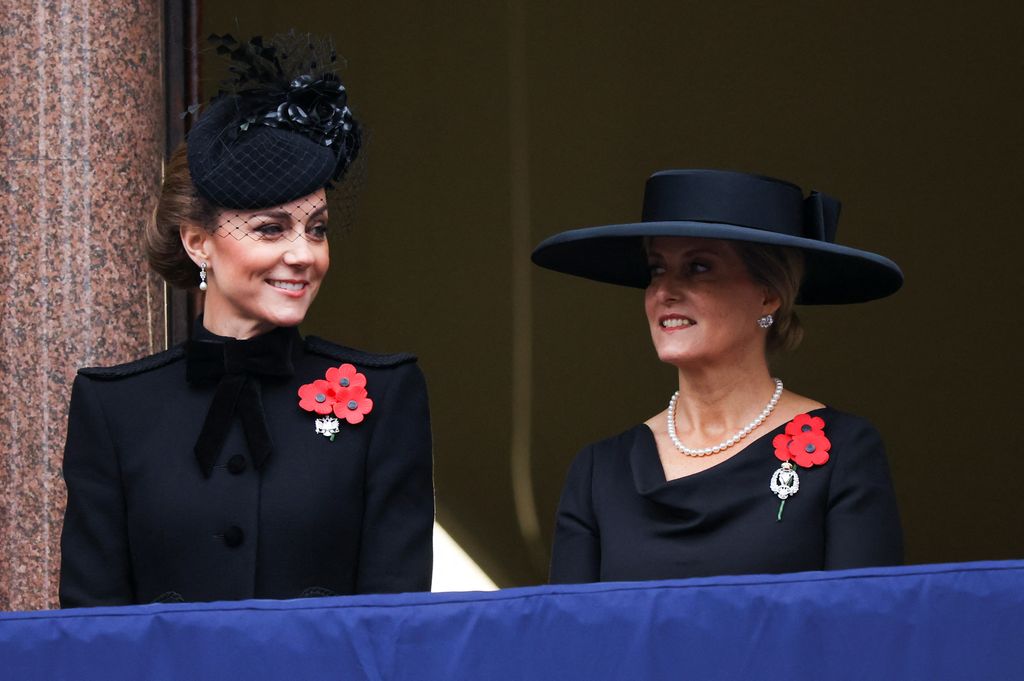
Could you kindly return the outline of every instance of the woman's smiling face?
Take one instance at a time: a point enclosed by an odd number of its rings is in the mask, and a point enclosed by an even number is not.
[[[661,361],[678,366],[740,361],[755,351],[764,353],[766,333],[757,323],[758,318],[778,308],[778,298],[753,280],[734,247],[728,241],[685,237],[654,237],[647,247],[651,281],[645,292],[645,308],[655,348]]]
[[[208,288],[205,295],[204,324],[213,333],[238,338],[247,338],[281,326],[295,326],[302,322],[329,268],[329,250],[327,240],[327,206],[325,193],[322,189],[290,203],[259,210],[220,210],[213,233],[193,225],[183,227],[181,238],[195,259],[208,263]]]

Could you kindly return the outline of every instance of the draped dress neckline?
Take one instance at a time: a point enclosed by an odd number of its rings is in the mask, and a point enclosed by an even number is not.
[[[756,437],[743,449],[734,455],[706,469],[667,481],[654,434],[647,424],[638,425],[629,454],[634,486],[637,493],[652,501],[681,510],[691,510],[691,492],[695,492],[703,485],[748,465],[750,459],[761,458],[768,464],[781,464],[774,454],[772,442],[775,436],[783,432],[789,420],[779,426]],[[831,409],[827,406],[805,412],[814,415],[821,415]],[[768,480],[766,476],[765,489],[768,490]]]

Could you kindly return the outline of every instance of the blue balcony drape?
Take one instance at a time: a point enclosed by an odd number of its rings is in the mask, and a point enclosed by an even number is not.
[[[299,600],[173,604],[0,614],[0,679],[150,680],[299,679],[391,680],[610,679],[787,679],[968,679],[972,681],[1024,679],[1024,561],[1003,561],[761,576],[740,576],[653,582],[530,587],[492,592],[363,596]]]

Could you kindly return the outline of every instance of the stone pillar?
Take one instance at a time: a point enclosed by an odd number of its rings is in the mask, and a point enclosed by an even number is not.
[[[142,244],[143,226],[152,212],[159,187],[164,141],[164,117],[161,68],[161,0],[5,0],[0,23],[0,88],[4,103],[0,113],[0,194],[2,198],[0,320],[0,608],[20,610],[56,607],[59,566],[59,538],[66,493],[60,472],[70,386],[77,367],[123,362],[164,348],[164,289],[145,268]]]

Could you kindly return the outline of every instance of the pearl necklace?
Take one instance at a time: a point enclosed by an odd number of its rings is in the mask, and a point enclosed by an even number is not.
[[[770,400],[762,412],[752,421],[730,438],[715,446],[701,449],[692,449],[685,446],[677,436],[675,424],[675,411],[679,393],[678,389],[672,396],[669,403],[667,416],[668,436],[678,451],[688,456],[705,456],[719,453],[735,445],[763,423],[773,411],[777,404],[783,391],[783,383],[779,378],[774,378],[775,390]]]

